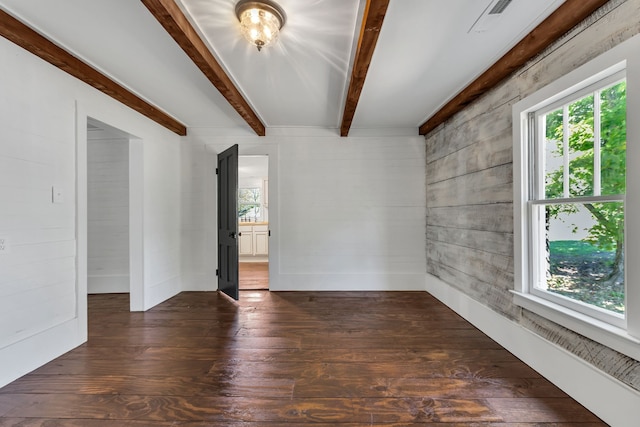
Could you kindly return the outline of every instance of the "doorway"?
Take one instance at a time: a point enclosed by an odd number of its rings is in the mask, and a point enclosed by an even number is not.
[[[109,293],[127,294],[131,311],[142,310],[143,292],[141,247],[142,219],[141,214],[142,184],[143,176],[138,171],[142,162],[142,141],[125,132],[93,118],[86,117],[86,172],[78,177],[85,175],[86,191],[86,260],[87,294],[100,294]]]
[[[265,155],[245,155],[239,156],[238,165],[238,220],[239,290],[269,290],[269,237],[270,233],[269,222],[269,157]]]

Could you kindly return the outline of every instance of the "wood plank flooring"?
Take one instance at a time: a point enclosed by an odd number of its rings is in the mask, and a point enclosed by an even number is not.
[[[239,262],[239,290],[269,290],[269,262]]]
[[[61,426],[88,427],[197,426],[266,427],[285,426],[348,427],[378,425],[397,427],[427,423],[442,426],[604,425],[600,420],[520,361],[425,292],[322,292],[273,293],[248,290],[237,303],[218,293],[183,293],[145,313],[128,313],[128,295],[93,295],[89,297],[89,342],[0,390],[0,426]]]

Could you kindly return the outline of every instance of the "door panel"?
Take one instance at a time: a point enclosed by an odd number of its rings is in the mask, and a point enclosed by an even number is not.
[[[253,247],[253,232],[251,226],[239,226],[239,255],[253,255],[254,248]]]
[[[256,255],[268,255],[268,231],[259,231],[254,233],[254,238],[255,246],[254,250]]]
[[[238,251],[238,223],[237,219],[238,177],[238,145],[234,145],[218,155],[218,244],[218,289],[236,300],[239,298]]]

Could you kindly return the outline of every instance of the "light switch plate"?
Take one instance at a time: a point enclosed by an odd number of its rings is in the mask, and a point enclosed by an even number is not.
[[[52,189],[52,203],[63,203],[64,199],[64,195],[62,189],[58,186],[53,186]]]

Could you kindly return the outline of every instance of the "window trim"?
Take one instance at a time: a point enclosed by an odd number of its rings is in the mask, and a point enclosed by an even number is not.
[[[528,142],[529,132],[535,132],[530,123],[529,113],[561,105],[563,101],[590,89],[595,83],[615,78],[621,72],[627,71],[627,113],[629,117],[640,112],[640,35],[636,35],[601,55],[514,104],[512,111],[513,123],[514,209],[514,279],[513,302],[517,305],[640,361],[640,220],[634,220],[640,217],[640,168],[627,168],[627,193],[625,199],[626,237],[626,271],[626,328],[613,325],[538,296],[529,291],[534,287],[531,282],[532,256],[529,250],[529,224],[532,220],[529,207],[530,181],[528,174],[528,160],[536,154],[531,151]],[[633,159],[640,159],[640,148],[636,142],[640,142],[640,120],[627,120],[627,154],[628,164],[634,164]]]

